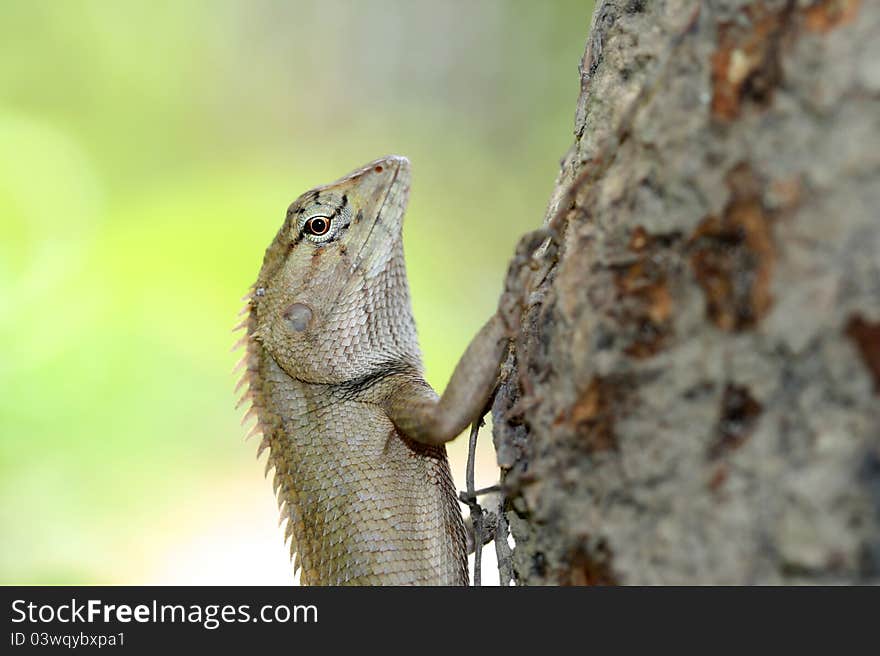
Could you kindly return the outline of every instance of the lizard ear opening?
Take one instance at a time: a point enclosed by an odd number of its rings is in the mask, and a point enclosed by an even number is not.
[[[299,302],[291,304],[284,312],[283,316],[289,327],[297,332],[302,332],[306,330],[311,322],[313,315],[311,308],[304,304]]]

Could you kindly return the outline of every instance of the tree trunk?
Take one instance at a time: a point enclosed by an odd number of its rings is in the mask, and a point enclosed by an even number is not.
[[[494,435],[514,550],[501,575],[522,584],[740,584],[880,582],[880,3],[855,0],[765,1],[618,0],[597,3],[581,71],[574,144],[565,158],[547,215],[559,238],[534,256],[527,307],[506,378],[493,407]]]

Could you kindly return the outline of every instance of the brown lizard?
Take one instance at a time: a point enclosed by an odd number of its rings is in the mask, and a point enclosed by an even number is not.
[[[268,468],[275,467],[274,485],[296,556],[294,571],[300,566],[303,585],[468,585],[465,530],[443,445],[480,417],[493,390],[513,326],[513,309],[498,310],[469,344],[441,397],[425,382],[408,289],[402,241],[403,219],[410,186],[410,164],[405,157],[389,156],[370,163],[335,182],[308,191],[290,205],[282,227],[266,251],[260,274],[246,301],[244,383],[257,423],[254,430],[264,435],[259,451],[269,450]]]

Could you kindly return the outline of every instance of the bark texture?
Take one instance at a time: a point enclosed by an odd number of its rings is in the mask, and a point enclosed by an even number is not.
[[[493,411],[494,434],[513,539],[512,574],[518,584],[740,584],[880,582],[880,3],[855,0],[779,1],[618,0],[597,3],[583,60],[573,146],[565,157],[547,215],[558,227],[559,239],[536,255],[524,323]]]

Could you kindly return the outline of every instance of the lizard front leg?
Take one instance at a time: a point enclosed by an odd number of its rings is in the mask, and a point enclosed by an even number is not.
[[[438,397],[432,388],[419,377],[401,376],[392,387],[383,405],[384,410],[397,429],[410,438],[418,442],[434,445],[443,444],[453,439],[479,417],[495,387],[500,367],[507,353],[508,331],[500,315],[496,313],[481,329],[469,345],[459,361],[442,396]]]
[[[519,330],[520,316],[523,308],[532,254],[553,234],[544,227],[523,236],[518,245],[516,254],[510,264],[498,310],[481,329],[471,342],[460,359],[441,398],[421,377],[403,376],[395,382],[383,404],[384,410],[398,430],[417,442],[434,445],[443,444],[455,438],[470,424],[477,420],[485,408],[495,388],[500,368],[506,356],[508,343]]]

